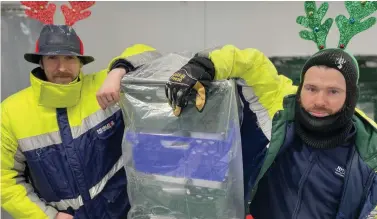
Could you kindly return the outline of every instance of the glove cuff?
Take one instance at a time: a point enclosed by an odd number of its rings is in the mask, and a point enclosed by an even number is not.
[[[110,71],[116,68],[124,68],[126,71],[126,73],[130,72],[134,70],[134,67],[131,63],[124,59],[119,59],[115,61],[110,68]]]
[[[188,74],[190,74],[189,76],[199,81],[204,80],[209,81],[213,81],[214,79],[215,73],[215,69],[214,65],[210,59],[205,57],[201,57],[195,56],[197,57],[192,58],[183,68],[187,70]]]

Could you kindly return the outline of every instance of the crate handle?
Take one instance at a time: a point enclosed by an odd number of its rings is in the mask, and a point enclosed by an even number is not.
[[[162,146],[166,148],[177,149],[188,149],[189,147],[189,142],[181,141],[172,141],[166,140],[162,140],[160,141]]]

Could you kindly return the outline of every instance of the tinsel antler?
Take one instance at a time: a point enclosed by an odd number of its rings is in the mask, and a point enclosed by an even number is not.
[[[53,24],[54,15],[56,10],[56,5],[52,3],[49,4],[48,1],[21,1],[21,4],[29,8],[25,10],[25,14],[29,17],[37,20],[45,24]]]
[[[328,9],[328,3],[326,2],[321,5],[318,10],[314,1],[306,1],[304,5],[306,14],[306,17],[302,16],[297,17],[296,22],[301,25],[312,30],[313,31],[304,30],[300,31],[300,37],[306,40],[311,40],[315,42],[317,46],[320,50],[326,48],[326,39],[333,22],[333,18],[328,18],[322,25],[322,21]]]
[[[95,4],[95,2],[93,1],[70,1],[69,4],[70,4],[72,8],[70,8],[66,5],[62,5],[61,8],[62,11],[65,18],[65,21],[66,25],[71,26],[77,22],[77,21],[82,20],[90,16],[91,15],[91,11],[87,10],[88,11],[84,11]]]
[[[373,26],[376,22],[376,17],[371,17],[363,21],[367,17],[377,11],[377,1],[372,2],[360,1],[345,1],[345,6],[350,16],[349,20],[343,15],[338,15],[335,20],[340,33],[340,39],[338,44],[338,48],[342,48],[342,49],[346,48],[351,39],[357,34],[366,30]]]
[[[340,33],[340,39],[338,44],[338,48],[345,49],[354,36],[370,28],[375,24],[377,19],[373,17],[366,18],[377,11],[377,2],[375,1],[370,2],[364,1],[346,1],[345,6],[350,16],[349,20],[343,15],[338,15],[335,20]],[[321,22],[328,9],[328,3],[326,2],[322,4],[318,10],[316,10],[316,5],[314,1],[306,1],[305,4],[306,17],[302,16],[297,16],[296,22],[301,25],[312,30],[312,32],[305,30],[300,31],[300,37],[306,40],[311,40],[315,42],[320,50],[326,48],[326,39],[333,22],[333,18],[328,18],[322,25]]]

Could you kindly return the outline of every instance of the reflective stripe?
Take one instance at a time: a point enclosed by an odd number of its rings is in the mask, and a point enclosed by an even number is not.
[[[19,148],[20,148],[22,152],[39,149],[40,148],[42,148],[56,144],[61,144],[62,140],[59,132],[58,131],[36,136],[26,138],[18,140]]]
[[[90,196],[92,199],[98,194],[102,191],[108,181],[124,166],[123,156],[120,157],[120,158],[115,164],[109,172],[103,177],[101,181],[94,186],[89,190]]]
[[[20,162],[15,162],[15,167],[14,167],[17,171],[19,173],[23,172],[25,167],[22,163],[26,160],[22,152],[33,150],[62,143],[62,140],[59,132],[53,132],[45,134],[31,137],[18,140],[19,145],[19,149],[15,155],[15,160]],[[72,137],[75,139],[82,135],[108,118],[114,115],[121,108],[117,105],[113,105],[112,107],[109,107],[105,110],[99,110],[82,120],[81,126],[71,127]],[[90,196],[92,199],[98,195],[102,191],[106,184],[123,166],[123,158],[121,157],[114,165],[108,173],[94,186],[89,190]],[[57,202],[53,202],[47,203],[59,210],[65,210],[70,207],[76,210],[83,206],[83,200],[81,194],[77,198],[71,199],[64,199]],[[42,209],[46,208],[45,202],[41,200],[33,193],[30,199],[39,205]],[[23,183],[24,179],[23,177],[15,180],[29,190],[33,190],[30,184]]]
[[[25,170],[25,166],[24,161],[25,163],[26,159],[22,152],[21,153],[20,148],[17,148],[17,150],[14,157],[15,160],[13,168],[16,172],[17,170],[18,175],[23,175]]]
[[[19,147],[23,153],[24,152],[34,150],[57,144],[61,144],[62,140],[59,131],[55,131],[57,132],[53,132],[36,136],[31,137],[18,140]],[[83,134],[100,123],[106,119],[111,116],[121,108],[117,105],[113,105],[112,107],[109,107],[105,110],[99,110],[82,120],[82,126],[71,127],[72,137],[76,138]]]
[[[50,218],[55,218],[57,213],[56,209],[55,209],[50,206],[46,205],[46,203],[37,196],[34,192],[34,190],[32,186],[28,183],[22,182],[24,183],[18,183],[18,185],[20,185],[24,187],[26,191],[27,195],[28,198],[34,203]]]
[[[99,182],[89,190],[90,195],[91,199],[95,198],[103,189],[108,181],[122,168],[123,168],[123,157],[121,156],[108,173],[104,176],[100,182]],[[50,202],[49,204],[55,207],[59,210],[65,210],[69,207],[71,207],[75,210],[79,209],[83,205],[83,201],[81,195],[74,199],[64,199],[58,202]]]
[[[53,206],[59,210],[65,210],[71,207],[75,210],[79,209],[82,205],[83,207],[83,201],[81,195],[74,199],[65,199],[58,202],[50,202],[49,204]]]
[[[245,81],[243,79],[239,79],[236,83],[242,86],[242,93],[245,99],[249,104],[249,107],[252,112],[256,114],[258,125],[261,129],[264,134],[269,141],[271,140],[272,120],[269,115],[268,109],[264,108],[262,104],[259,102],[259,98],[258,98],[253,90],[253,88],[247,85]]]
[[[116,112],[120,110],[120,108],[118,104],[116,104],[111,107],[109,107],[105,110],[99,110],[82,120],[82,125],[80,126],[71,127],[72,136],[74,139],[80,136],[99,124],[116,113]]]

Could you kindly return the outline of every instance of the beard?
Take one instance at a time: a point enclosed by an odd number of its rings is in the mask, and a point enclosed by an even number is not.
[[[307,129],[311,131],[327,134],[332,131],[336,130],[342,127],[345,123],[338,121],[344,119],[341,118],[345,111],[345,107],[341,108],[339,111],[335,112],[333,110],[323,107],[313,106],[312,108],[306,109],[303,105],[300,98],[297,98],[296,116],[300,123]],[[326,116],[316,116],[310,112],[319,112],[326,113]]]
[[[331,110],[323,107],[314,107],[308,111],[303,107],[298,93],[298,97],[296,97],[295,116],[295,129],[296,133],[302,140],[306,144],[314,148],[333,148],[341,145],[347,138],[352,128],[352,115],[349,114],[354,112],[345,105],[342,109],[335,113]],[[328,112],[329,116],[321,117],[314,116],[310,114],[310,110],[316,110],[320,111]]]

